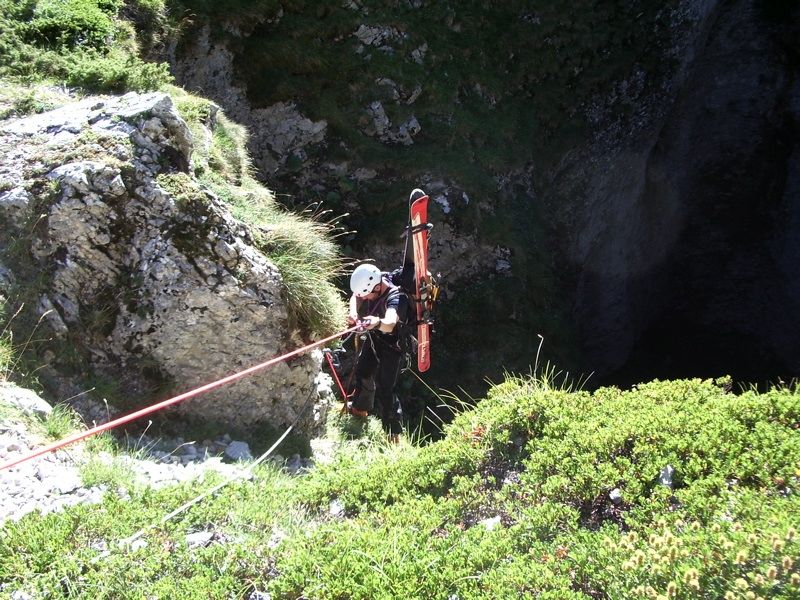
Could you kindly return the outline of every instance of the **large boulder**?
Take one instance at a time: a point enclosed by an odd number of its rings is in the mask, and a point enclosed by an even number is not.
[[[52,366],[58,371],[64,353],[77,346],[89,359],[90,369],[119,381],[121,391],[146,404],[229,374],[303,345],[290,326],[281,276],[276,267],[254,247],[249,227],[233,218],[224,204],[191,176],[193,142],[191,132],[165,93],[87,99],[44,114],[0,124],[0,175],[5,191],[0,196],[0,220],[16,242],[29,251],[15,254],[18,265],[25,263],[44,275],[35,302],[54,339],[50,354]],[[316,400],[314,381],[320,370],[320,355],[307,354],[180,404],[175,410],[243,429],[265,421],[276,428],[293,422],[311,397]],[[298,428],[310,435],[321,412],[307,410]]]

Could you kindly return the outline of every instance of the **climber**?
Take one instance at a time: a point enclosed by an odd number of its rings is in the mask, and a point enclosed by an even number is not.
[[[403,355],[400,345],[401,335],[410,315],[408,298],[377,266],[365,263],[357,267],[350,276],[350,287],[353,293],[350,299],[348,321],[351,325],[357,323],[362,324],[365,334],[356,361],[353,392],[348,412],[356,416],[365,417],[372,411],[377,411],[380,416],[384,430],[389,434],[391,441],[397,442],[402,431],[402,406],[394,391]],[[373,406],[377,395],[378,406]]]

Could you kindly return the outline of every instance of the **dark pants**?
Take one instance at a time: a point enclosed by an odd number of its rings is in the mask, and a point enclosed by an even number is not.
[[[402,432],[402,409],[399,399],[393,392],[399,372],[402,355],[399,350],[381,339],[379,335],[373,333],[364,340],[358,356],[355,372],[354,393],[352,397],[352,408],[379,414],[385,431],[391,434],[398,434]],[[375,397],[378,401],[375,407]]]

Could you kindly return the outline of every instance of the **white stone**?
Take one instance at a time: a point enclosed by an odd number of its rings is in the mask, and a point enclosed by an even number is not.
[[[434,200],[437,204],[441,206],[442,210],[445,214],[449,214],[451,210],[450,204],[445,195],[439,195],[434,198]]]
[[[72,492],[81,487],[82,483],[77,473],[73,469],[59,473],[52,473],[50,477],[42,482],[43,487],[52,491],[56,491],[62,494],[67,494]]]
[[[345,508],[342,502],[337,499],[335,499],[330,502],[329,507],[329,515],[336,517],[343,515]]]
[[[248,461],[253,460],[249,446],[246,442],[238,441],[231,441],[225,449],[224,455],[228,458],[235,461],[244,460]]]
[[[195,548],[204,547],[210,544],[214,536],[214,532],[202,531],[186,535],[186,543],[189,548]]]
[[[12,222],[15,226],[19,227],[23,225],[27,216],[28,207],[31,197],[22,187],[17,187],[5,192],[0,193],[0,216],[4,216]]]
[[[0,385],[0,399],[8,403],[20,410],[25,414],[38,416],[42,417],[48,415],[52,412],[52,407],[45,401],[32,391],[3,381]],[[7,450],[12,451],[19,448],[19,444],[15,443],[7,446]]]

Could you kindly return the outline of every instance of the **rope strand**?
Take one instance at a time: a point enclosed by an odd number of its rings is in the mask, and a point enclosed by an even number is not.
[[[222,386],[258,371],[303,353],[311,349],[325,344],[344,335],[357,330],[360,326],[356,325],[343,331],[275,358],[194,389],[169,399],[98,426],[71,435],[50,444],[37,449],[30,453],[0,464],[0,471],[13,467],[37,457],[51,452],[91,436],[123,425],[139,418],[203,393]]]

